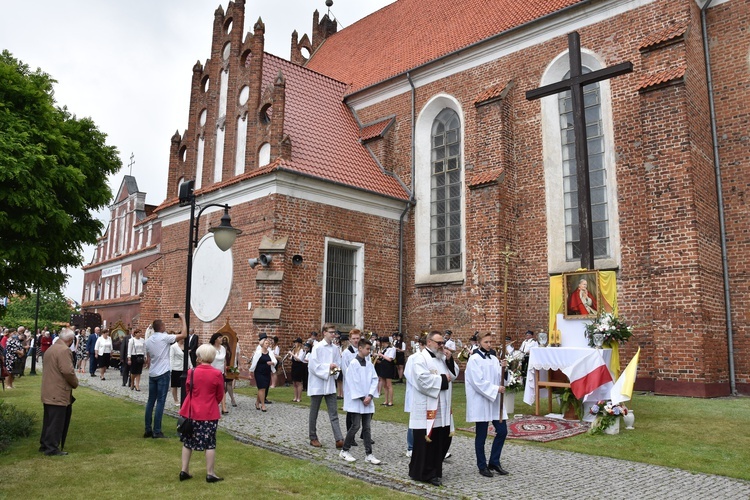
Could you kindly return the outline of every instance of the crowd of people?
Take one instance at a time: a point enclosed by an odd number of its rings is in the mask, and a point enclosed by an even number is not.
[[[77,373],[81,373],[88,357],[90,375],[105,380],[113,352],[119,350],[122,385],[140,392],[140,376],[148,368],[148,399],[145,410],[144,438],[166,438],[162,428],[163,413],[170,388],[174,405],[180,407],[179,414],[192,421],[192,430],[181,435],[183,447],[180,481],[192,479],[189,468],[193,450],[206,452],[206,480],[211,483],[224,480],[215,474],[216,433],[221,415],[228,414],[228,401],[236,408],[233,376],[243,364],[257,388],[256,410],[267,412],[269,390],[277,384],[276,372],[289,358],[295,403],[301,401],[303,391],[309,396],[308,437],[312,447],[323,447],[317,433],[318,413],[324,400],[339,457],[348,462],[357,461],[353,449],[362,440],[365,461],[375,465],[382,463],[373,453],[372,421],[378,398],[381,406],[393,406],[393,383],[406,383],[404,410],[410,414],[405,446],[410,460],[408,474],[412,479],[441,486],[444,459],[449,456],[454,427],[452,404],[453,383],[460,375],[459,353],[465,360],[466,421],[476,424],[475,448],[477,468],[481,476],[508,475],[500,461],[507,430],[507,415],[503,403],[505,390],[501,372],[506,363],[492,348],[493,336],[476,332],[465,345],[452,339],[452,331],[431,331],[414,338],[407,347],[400,334],[382,337],[356,329],[340,333],[332,323],[324,325],[320,333],[312,332],[307,340],[297,337],[288,353],[282,358],[277,338],[261,333],[252,357],[233,355],[227,336],[217,332],[202,346],[193,330],[188,336],[184,316],[178,315],[180,323],[177,333],[167,332],[164,321],[155,320],[145,334],[137,328],[114,344],[106,330],[80,331],[65,327],[56,335],[44,330],[34,339],[22,328],[3,331],[1,356],[4,370],[10,372],[22,356],[37,355],[33,348],[37,344],[44,363],[42,393],[45,413],[39,451],[49,455],[66,455],[63,449],[73,402],[72,390],[78,385]],[[528,331],[519,349],[526,354],[535,343],[533,331]],[[488,460],[484,447],[491,422],[495,433]],[[338,417],[338,401],[342,399],[346,418],[343,432]],[[512,354],[514,346],[507,337],[505,354]],[[178,395],[184,383],[186,396],[181,403]],[[188,352],[188,373],[184,372],[185,348]],[[13,387],[13,378],[4,372],[8,387]]]

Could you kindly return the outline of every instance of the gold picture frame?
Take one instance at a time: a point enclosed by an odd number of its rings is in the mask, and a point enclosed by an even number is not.
[[[595,318],[599,315],[602,305],[601,294],[598,277],[598,271],[594,270],[589,270],[570,273],[563,273],[564,305],[564,319],[591,319]],[[585,294],[580,292],[581,289],[585,290]]]

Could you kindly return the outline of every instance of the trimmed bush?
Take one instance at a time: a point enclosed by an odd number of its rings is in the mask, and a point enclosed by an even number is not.
[[[9,446],[13,440],[23,437],[30,436],[36,424],[36,416],[30,412],[19,410],[13,405],[0,401],[0,452],[4,452]]]

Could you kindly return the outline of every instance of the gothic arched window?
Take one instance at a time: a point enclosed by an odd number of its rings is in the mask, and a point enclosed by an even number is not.
[[[446,107],[438,115],[433,122],[431,136],[431,184],[430,207],[430,273],[434,274],[461,271],[462,265],[461,197],[462,193],[461,170],[460,120],[456,112]]]

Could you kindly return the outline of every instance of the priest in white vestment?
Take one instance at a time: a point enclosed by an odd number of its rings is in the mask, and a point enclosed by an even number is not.
[[[426,349],[412,356],[413,360],[410,366],[410,378],[406,379],[410,390],[410,411],[409,428],[413,430],[414,445],[408,473],[412,479],[430,483],[439,487],[442,483],[442,466],[444,458],[450,446],[453,423],[451,406],[452,382],[458,376],[459,367],[451,355],[447,357],[441,332],[433,331],[427,337]]]
[[[309,434],[310,444],[315,447],[322,447],[317,435],[317,418],[322,399],[325,399],[328,413],[337,448],[343,448],[343,438],[338,421],[336,387],[336,380],[340,374],[341,353],[338,346],[333,345],[333,338],[336,333],[336,327],[330,323],[323,326],[323,340],[314,346],[308,358],[308,395],[311,399],[309,417]]]
[[[466,402],[466,422],[475,422],[476,427],[475,442],[475,450],[479,472],[482,476],[493,477],[493,471],[501,476],[509,473],[500,466],[500,458],[507,433],[507,413],[503,404],[502,417],[500,419],[500,401],[505,389],[501,381],[501,362],[491,351],[492,337],[488,332],[480,339],[480,348],[469,359],[466,367],[465,380]],[[485,447],[489,422],[493,423],[496,434],[492,444],[489,463],[486,458]]]

